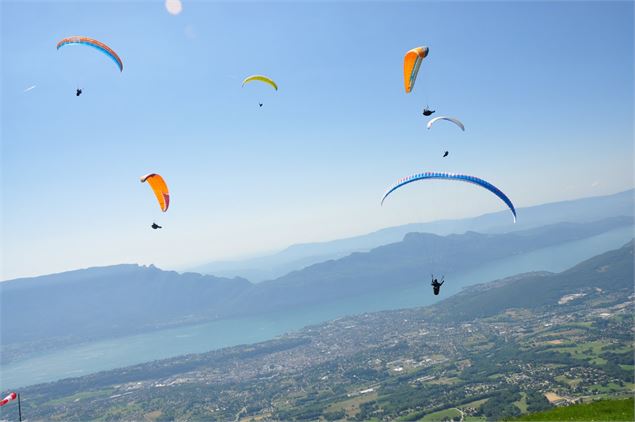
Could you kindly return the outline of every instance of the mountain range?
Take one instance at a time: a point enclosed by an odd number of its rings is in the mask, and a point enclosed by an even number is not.
[[[360,293],[390,291],[415,285],[432,272],[449,274],[476,268],[486,263],[546,247],[589,237],[622,227],[633,226],[633,217],[616,217],[589,223],[563,223],[527,230],[501,234],[484,234],[473,232],[444,236],[422,233],[410,233],[401,241],[307,267],[270,281],[254,284],[243,278],[231,279],[193,273],[180,274],[172,271],[163,271],[153,266],[121,265],[80,270],[40,277],[13,280],[0,283],[0,309],[3,361],[12,358],[12,351],[58,347],[68,344],[133,334],[179,325],[192,324],[222,318],[260,314],[313,304],[328,304],[331,300],[358,297]]]
[[[240,276],[248,279],[252,282],[259,282],[276,278],[291,272],[319,262],[343,257],[355,252],[367,251],[379,246],[400,241],[408,233],[419,232],[443,235],[473,231],[484,233],[498,233],[519,231],[562,222],[585,223],[616,216],[634,216],[634,200],[635,190],[631,189],[617,194],[550,203],[536,206],[522,208],[518,210],[519,219],[515,225],[511,220],[508,211],[501,211],[467,219],[438,221],[426,223],[416,223],[387,228],[364,235],[324,242],[311,243],[292,245],[280,252],[244,260],[211,262],[190,268],[192,271],[226,277]]]

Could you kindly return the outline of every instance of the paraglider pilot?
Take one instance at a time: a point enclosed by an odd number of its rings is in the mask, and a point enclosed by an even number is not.
[[[160,229],[163,227],[161,226],[160,226],[153,222],[152,226],[151,224],[152,229]]]
[[[440,283],[439,283],[437,279],[432,275],[431,277],[432,277],[431,285],[433,288],[434,295],[438,295],[440,291],[440,287],[443,285],[444,281],[444,276],[442,276],[442,279]]]
[[[76,89],[76,96],[80,96],[82,93],[82,89],[78,89],[80,88]]]
[[[423,111],[423,115],[425,116],[429,116],[435,112],[435,110],[431,110],[426,106]]]
[[[448,156],[449,152],[450,151],[445,151],[443,157],[443,158]]]

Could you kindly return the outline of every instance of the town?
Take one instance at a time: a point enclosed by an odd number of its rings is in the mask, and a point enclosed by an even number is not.
[[[431,414],[466,420],[497,419],[603,397],[617,397],[633,395],[633,312],[635,295],[625,297],[598,289],[588,290],[562,297],[552,306],[533,309],[509,309],[489,317],[466,320],[452,317],[453,309],[444,309],[444,302],[431,307],[361,314],[310,327],[268,342],[164,360],[28,388],[25,394],[25,409],[36,419],[142,418],[160,420],[182,417],[226,420],[315,419],[391,420],[397,418],[416,419]]]

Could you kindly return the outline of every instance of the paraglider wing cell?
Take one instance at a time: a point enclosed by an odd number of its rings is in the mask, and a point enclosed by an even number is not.
[[[276,91],[278,90],[278,86],[277,85],[273,80],[266,76],[262,75],[251,75],[253,76],[249,76],[243,80],[242,85],[243,86],[248,83],[255,81],[259,81],[268,84],[273,87]]]
[[[422,60],[428,55],[429,49],[426,45],[409,50],[404,57],[404,85],[406,93],[410,93],[413,89]]]
[[[453,117],[445,116],[440,116],[430,120],[427,124],[427,128],[430,129],[434,123],[435,123],[440,120],[446,120],[451,122],[458,126],[461,130],[465,131],[465,127],[461,121]]]
[[[162,211],[166,212],[169,206],[170,201],[170,197],[167,185],[163,178],[158,174],[152,173],[141,177],[141,182],[147,182],[150,186],[154,193]]]
[[[70,36],[72,37],[65,38],[58,42],[57,47],[58,51],[62,47],[68,45],[84,45],[92,47],[100,51],[105,54],[113,60],[117,65],[121,73],[123,70],[123,63],[122,61],[115,51],[105,44],[97,40],[88,37],[80,36]]]
[[[381,202],[382,206],[387,197],[393,192],[405,185],[415,181],[436,179],[445,180],[461,181],[474,184],[488,190],[504,202],[509,208],[513,215],[514,221],[515,222],[517,217],[514,205],[508,197],[499,189],[485,180],[472,176],[460,174],[448,173],[443,173],[425,172],[401,179],[387,190],[383,196]]]

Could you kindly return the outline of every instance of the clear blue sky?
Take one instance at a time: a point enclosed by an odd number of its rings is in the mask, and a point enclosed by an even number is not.
[[[359,234],[396,224],[473,216],[505,208],[497,198],[470,185],[433,183],[407,187],[380,208],[379,201],[386,187],[400,177],[421,171],[457,171],[479,176],[497,185],[520,207],[567,199],[612,193],[633,187],[633,2],[315,2],[184,2],[181,15],[169,15],[161,2],[2,2],[2,279],[125,262],[155,264],[165,269],[276,250],[294,243],[326,240]],[[56,50],[57,40],[70,35],[87,35],[109,44],[125,61],[122,74],[107,57],[90,48],[72,47]],[[423,44],[431,47],[412,94],[403,92],[402,61],[406,50]],[[161,172],[170,186],[173,201],[167,214],[160,213],[148,186],[138,181],[147,172]],[[428,132],[421,110],[427,103],[439,113],[457,116],[467,125],[464,133],[443,122]],[[279,83],[278,93],[257,82],[241,89],[242,78],[253,73],[267,74]],[[166,227],[159,232],[149,229],[152,220]],[[80,98],[74,96],[77,86],[85,90]]]

